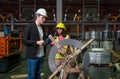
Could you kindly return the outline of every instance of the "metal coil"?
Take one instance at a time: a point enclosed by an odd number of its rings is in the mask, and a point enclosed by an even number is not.
[[[114,35],[112,30],[104,30],[102,36],[103,36],[103,40],[113,40],[113,37]]]
[[[55,58],[54,60],[57,50],[58,52],[58,48],[54,45],[51,49],[49,54],[48,61],[49,66],[51,71],[54,72],[57,68],[55,62]],[[69,45],[73,45],[71,46],[75,47],[79,48],[83,45],[81,41],[79,41],[71,39],[68,39],[64,40],[59,42],[59,43],[61,47],[64,46]]]

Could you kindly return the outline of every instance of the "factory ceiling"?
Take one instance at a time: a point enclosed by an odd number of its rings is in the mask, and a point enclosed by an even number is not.
[[[118,0],[63,0],[63,5],[62,3],[63,9],[63,20],[66,21],[66,20],[69,21],[73,21],[77,20],[75,18],[76,15],[79,16],[77,19],[81,18],[83,15],[83,13],[85,18],[86,16],[86,20],[95,20],[99,18],[103,19],[104,16],[105,18],[105,16],[110,14],[116,17],[119,16],[120,12],[120,1]],[[49,16],[47,20],[54,21],[55,21],[56,15],[56,0],[0,0],[0,16],[9,16],[7,15],[12,14],[15,18],[17,20],[30,20],[34,17],[34,13],[38,8],[42,7],[46,8],[48,12],[48,16]],[[4,17],[3,19],[5,19]]]

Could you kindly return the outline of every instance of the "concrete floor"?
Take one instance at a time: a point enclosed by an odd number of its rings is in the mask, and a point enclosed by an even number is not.
[[[21,54],[21,64],[20,64],[12,69],[4,73],[0,73],[0,79],[26,79],[26,77],[22,78],[10,78],[14,75],[22,75],[27,74],[27,62],[25,56],[25,48],[23,45],[23,52]],[[48,79],[48,78],[51,74],[51,72],[48,65],[48,55],[51,48],[51,46],[48,46],[47,49],[47,54],[45,58],[44,66],[43,70],[44,76],[43,74],[42,79]],[[102,72],[105,70],[103,70],[101,71],[101,68],[100,70],[101,76],[103,73],[101,73]],[[97,72],[99,71],[94,71],[94,73]],[[120,78],[115,78],[118,79]],[[93,71],[92,69],[91,71]],[[99,73],[98,75],[100,75]],[[98,69],[97,68],[97,70],[98,70]]]
[[[21,64],[15,67],[7,72],[3,73],[0,73],[0,79],[26,79],[26,77],[22,78],[12,78],[13,75],[23,75],[27,74],[27,64],[26,60],[22,60]],[[42,79],[47,79],[50,74],[50,72],[46,59],[44,63],[44,67],[43,71],[44,75],[43,74]],[[46,74],[46,72],[47,72],[47,73]]]
[[[0,79],[28,79],[26,77],[22,78],[10,78],[13,77],[15,75],[23,75],[27,74],[27,62],[25,56],[25,48],[23,48],[23,51],[21,55],[21,64],[20,64],[16,66],[10,70],[6,72],[2,73],[0,73]],[[48,47],[47,50],[47,56],[45,58],[44,66],[43,71],[44,75],[42,75],[42,79],[48,79],[48,77],[51,73],[48,65],[48,58],[47,60],[49,52],[49,51],[51,47]]]

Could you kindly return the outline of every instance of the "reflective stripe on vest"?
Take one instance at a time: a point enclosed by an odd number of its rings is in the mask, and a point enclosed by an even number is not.
[[[65,57],[65,56],[58,53],[56,53],[55,58],[56,59],[60,59]],[[55,41],[57,42],[62,41],[61,39],[60,41],[60,38],[56,36],[55,39],[56,37]],[[67,49],[68,46],[64,46],[63,48],[65,53],[66,53]],[[63,40],[65,39],[68,39],[69,37],[69,35],[66,35],[66,36]]]

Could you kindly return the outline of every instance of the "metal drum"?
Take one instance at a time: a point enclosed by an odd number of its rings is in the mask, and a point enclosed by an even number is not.
[[[104,30],[102,34],[103,38],[103,40],[113,40],[113,35],[114,37],[113,31],[109,30]]]
[[[101,47],[108,50],[113,50],[113,41],[102,41],[101,43]]]
[[[93,38],[97,40],[99,39],[99,31],[90,31],[90,38],[89,36],[90,39]]]

